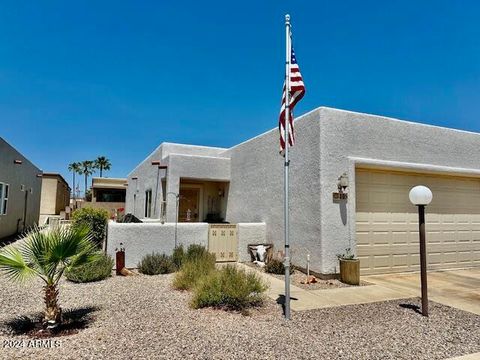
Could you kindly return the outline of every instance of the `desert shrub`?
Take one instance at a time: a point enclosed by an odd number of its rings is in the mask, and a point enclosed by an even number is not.
[[[88,227],[92,236],[92,241],[101,249],[103,246],[104,240],[106,236],[107,223],[109,218],[109,214],[107,210],[101,209],[97,209],[86,207],[77,210],[73,212],[72,217],[72,226],[75,228],[80,228],[84,226]]]
[[[285,267],[282,261],[274,258],[275,259],[271,259],[268,263],[266,263],[264,268],[265,272],[269,273],[282,275],[285,274]],[[290,265],[290,273],[294,273],[294,269],[293,265]]]
[[[81,283],[99,281],[111,276],[112,269],[114,264],[114,260],[108,255],[99,252],[99,256],[98,259],[90,263],[69,269],[65,273],[67,279],[73,282]]]
[[[185,290],[193,288],[199,280],[203,277],[207,275],[215,269],[215,255],[205,252],[203,254],[190,259],[185,258],[185,259],[181,266],[180,271],[176,273],[173,283],[174,288],[181,290]]]
[[[187,249],[185,254],[185,258],[184,261],[187,261],[206,256],[208,254],[208,250],[203,246],[198,244],[191,244]]]
[[[172,260],[172,258],[164,254],[155,253],[151,253],[144,256],[138,265],[138,270],[142,273],[148,275],[168,274],[175,271],[175,266]]]
[[[185,257],[185,252],[183,246],[184,245],[181,245],[177,247],[173,250],[172,259],[172,261],[174,265],[176,270],[178,270],[180,269]]]
[[[252,306],[260,305],[263,300],[263,294],[267,287],[257,274],[238,269],[234,266],[228,265],[220,269],[211,272],[200,280],[195,287],[192,302],[193,308],[212,307],[219,307],[234,310],[244,310]]]

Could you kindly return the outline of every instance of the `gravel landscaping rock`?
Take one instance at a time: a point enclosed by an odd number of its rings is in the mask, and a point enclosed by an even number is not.
[[[290,277],[291,285],[293,285],[306,290],[313,290],[328,289],[350,287],[357,286],[344,283],[336,279],[324,280],[317,278],[317,283],[306,284],[302,284],[306,279],[307,275],[296,268]],[[285,276],[283,275],[268,273],[264,272],[263,268],[260,267],[250,262],[245,262],[244,264],[268,275],[284,281]],[[365,281],[360,281],[360,286],[366,286],[371,284]]]
[[[424,318],[409,307],[420,304],[418,299],[412,299],[300,312],[293,312],[291,322],[284,321],[278,304],[268,300],[262,308],[251,311],[250,316],[213,309],[192,310],[189,306],[190,294],[171,289],[172,275],[113,277],[97,283],[76,284],[62,281],[60,289],[60,302],[64,308],[98,307],[92,314],[94,321],[76,334],[51,339],[58,343],[36,343],[37,348],[29,348],[31,338],[12,334],[5,322],[15,317],[42,311],[41,282],[32,282],[26,287],[9,283],[0,277],[0,340],[2,344],[1,359],[249,359],[441,359],[480,351],[480,316],[430,302],[430,318]],[[9,341],[17,341],[15,348],[4,347]]]

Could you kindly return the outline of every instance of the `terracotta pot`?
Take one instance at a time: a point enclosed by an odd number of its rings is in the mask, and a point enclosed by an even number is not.
[[[360,259],[345,260],[347,259],[340,259],[340,281],[347,284],[354,285],[360,285]]]

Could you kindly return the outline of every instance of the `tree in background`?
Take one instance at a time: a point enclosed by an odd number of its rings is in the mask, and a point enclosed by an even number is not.
[[[94,162],[89,160],[87,160],[81,162],[81,172],[84,176],[85,182],[85,189],[84,187],[85,195],[87,192],[88,180],[88,176],[94,173]]]
[[[95,168],[100,170],[100,176],[101,178],[103,174],[103,170],[107,171],[111,169],[111,164],[109,160],[109,159],[104,156],[100,156],[95,160],[94,165]]]
[[[76,184],[75,180],[75,176],[78,172],[79,175],[81,172],[81,163],[77,162],[73,162],[68,165],[68,169],[71,173],[72,172],[73,177],[73,181],[72,188],[73,197],[75,200],[75,188]]]

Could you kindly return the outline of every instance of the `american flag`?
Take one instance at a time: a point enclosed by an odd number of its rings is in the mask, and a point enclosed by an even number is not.
[[[305,93],[305,87],[296,59],[294,51],[292,46],[291,52],[290,75],[290,91],[289,122],[289,145],[293,146],[295,142],[294,124],[293,121],[293,110],[295,106],[303,97]],[[285,149],[285,109],[286,85],[284,81],[282,100],[281,103],[281,110],[279,118],[280,144],[280,150],[282,154]]]

